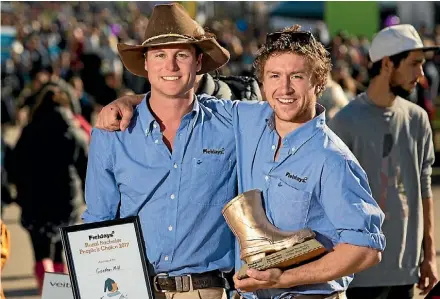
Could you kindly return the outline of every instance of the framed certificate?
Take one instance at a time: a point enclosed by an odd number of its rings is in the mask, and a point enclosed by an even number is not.
[[[74,299],[86,299],[93,298],[102,299],[106,298],[121,299],[134,299],[138,298],[153,299],[148,270],[143,238],[138,216],[114,220],[63,227],[60,230],[70,276],[72,290]]]

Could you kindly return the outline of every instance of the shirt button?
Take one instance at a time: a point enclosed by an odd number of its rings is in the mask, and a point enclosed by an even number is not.
[[[273,149],[271,150],[273,150],[277,149],[276,148],[275,144],[274,146],[273,144],[271,148]]]
[[[269,177],[267,176],[265,176],[265,180],[268,181],[269,179]]]
[[[159,141],[157,139],[154,141],[157,145]]]
[[[292,147],[291,151],[292,150],[293,153],[296,149],[296,147]]]
[[[174,164],[173,166],[176,170],[177,168],[177,164]]]
[[[169,259],[168,255],[167,257],[166,255],[164,258],[165,261],[168,261]]]
[[[168,228],[169,231],[172,231],[173,227],[170,225]]]
[[[154,122],[153,127],[153,128],[157,128],[157,126]]]
[[[170,198],[173,199],[175,199],[175,195],[173,194],[171,194]]]

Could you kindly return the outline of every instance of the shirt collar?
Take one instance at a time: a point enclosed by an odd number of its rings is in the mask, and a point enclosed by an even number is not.
[[[304,144],[309,140],[318,132],[325,126],[325,108],[321,105],[317,103],[316,106],[316,116],[297,129],[291,132],[284,137],[282,141],[284,146],[290,147],[292,155]],[[270,118],[266,119],[267,124],[270,129],[275,131],[274,114],[272,111]]]
[[[148,103],[151,96],[151,92],[148,92],[145,96],[142,101],[137,108],[142,126],[146,134],[152,132],[154,124],[157,122],[150,109]],[[188,117],[189,114],[192,120],[194,119],[192,126],[194,127],[200,110],[200,106],[196,95],[194,95],[193,107],[191,112],[184,117]]]

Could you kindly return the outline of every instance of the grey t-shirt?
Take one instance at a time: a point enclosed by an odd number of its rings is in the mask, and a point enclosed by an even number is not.
[[[423,211],[422,200],[432,197],[431,182],[432,165],[434,161],[434,152],[431,129],[427,113],[420,107],[398,96],[392,106],[387,108],[378,107],[368,98],[366,93],[362,93],[341,110],[327,125],[342,139],[351,150],[367,173],[373,196],[386,215],[383,227],[383,231],[386,237],[386,246],[381,263],[356,275],[350,287],[388,286],[412,284],[418,282],[423,234]]]

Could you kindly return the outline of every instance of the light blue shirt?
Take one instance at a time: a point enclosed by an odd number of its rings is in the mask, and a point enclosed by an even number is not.
[[[279,138],[274,126],[273,110],[265,103],[253,104],[243,102],[233,108],[234,129],[237,141],[237,156],[239,193],[253,189],[263,190],[264,202],[269,220],[282,231],[294,231],[308,227],[317,233],[317,239],[329,250],[339,243],[346,243],[383,250],[385,246],[385,238],[381,231],[384,215],[372,197],[366,174],[348,148],[325,124],[325,115],[323,107],[317,104],[317,116],[285,137],[282,142],[277,161],[273,161]],[[272,289],[257,291],[255,295],[247,294],[246,297],[277,298],[281,295],[300,294],[327,294],[345,290],[354,276],[349,276],[327,283],[302,286],[289,289]],[[236,244],[236,269],[240,268],[242,263],[239,258],[239,248]]]
[[[113,219],[119,199],[101,203],[101,192],[107,198],[121,197],[121,217],[142,214],[142,227],[147,247],[147,256],[157,272],[170,272],[174,275],[201,272],[217,269],[226,269],[232,256],[231,232],[226,227],[221,212],[222,206],[236,195],[234,133],[237,148],[238,178],[238,193],[257,188],[262,190],[269,220],[282,230],[293,231],[306,227],[313,229],[317,234],[317,239],[330,249],[339,243],[347,243],[384,250],[385,240],[380,228],[383,222],[383,214],[372,197],[365,173],[349,150],[325,124],[325,119],[321,109],[318,116],[284,138],[277,162],[273,160],[279,137],[273,126],[273,111],[266,102],[235,102],[220,100],[206,96],[200,96],[194,106],[193,112],[183,118],[178,134],[185,134],[185,155],[179,152],[179,138],[175,139],[174,151],[172,156],[164,144],[159,130],[155,131],[154,124],[158,126],[144,102],[136,108],[133,123],[128,131],[111,133],[95,130],[92,142],[90,157],[94,157],[96,166],[91,168],[104,168],[98,174],[88,175],[86,190],[86,198],[89,206],[84,218],[94,221]],[[328,294],[346,289],[353,276],[322,284],[303,286],[290,289],[260,291],[255,294],[260,298],[278,297],[282,294]],[[180,225],[183,236],[175,235],[167,224],[174,219]],[[174,161],[184,161],[178,171],[188,171],[185,175],[174,172]],[[165,201],[177,192],[182,203],[175,208],[176,201]],[[239,249],[236,245],[236,268],[241,267]],[[112,183],[101,183],[103,174],[111,178]],[[149,160],[145,150],[146,146],[153,149]],[[128,192],[134,193],[139,200],[133,200]],[[199,132],[190,139],[189,132]],[[154,183],[149,183],[145,177],[153,179]],[[184,191],[188,198],[181,198]],[[200,203],[195,204],[191,197]]]
[[[134,116],[128,129],[123,132],[108,132],[97,129],[93,130],[89,156],[86,184],[86,197],[87,209],[82,217],[87,223],[114,219],[120,202],[120,217],[139,215],[148,258],[155,273],[167,272],[171,275],[205,272],[215,270],[230,271],[234,265],[234,238],[221,213],[223,206],[237,194],[236,158],[234,132],[232,128],[232,117],[222,109],[223,114],[200,103],[209,96],[198,96],[194,103],[192,111],[183,117],[175,138],[172,154],[163,141],[159,125],[151,113],[147,103],[149,99],[149,95],[134,109]],[[224,105],[219,101],[212,101],[211,106],[215,107]]]

